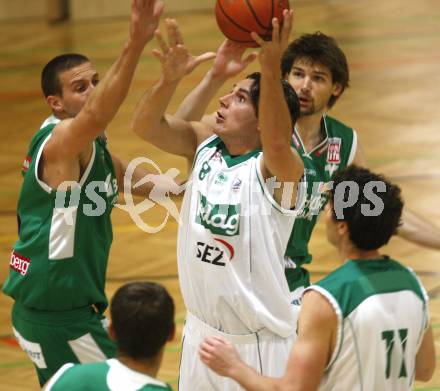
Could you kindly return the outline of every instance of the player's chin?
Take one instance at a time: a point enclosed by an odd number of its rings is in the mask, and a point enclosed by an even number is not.
[[[216,123],[214,127],[213,128],[213,133],[217,135],[218,136],[220,136],[228,131],[226,129],[223,122],[220,123]]]
[[[300,117],[308,116],[311,115],[315,113],[315,109],[314,111],[313,107],[301,107],[300,110]]]

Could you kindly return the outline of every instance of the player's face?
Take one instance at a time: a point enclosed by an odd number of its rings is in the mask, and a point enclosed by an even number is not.
[[[59,105],[56,110],[60,112],[58,116],[61,118],[69,118],[74,117],[77,115],[84,105],[89,96],[99,82],[99,77],[97,71],[93,69],[90,63],[88,62],[82,64],[61,73],[60,72],[59,79],[62,90],[62,97],[58,96],[57,104]]]
[[[327,67],[317,63],[313,63],[304,58],[299,58],[293,64],[291,70],[287,77],[288,82],[291,84],[298,96],[300,103],[300,115],[305,116],[312,115],[316,113],[322,114],[326,110],[329,100],[333,95],[338,96],[342,91],[341,86],[337,83],[333,83],[331,73]]]
[[[216,119],[216,133],[220,135],[225,132],[229,133],[245,134],[250,131],[257,130],[258,122],[254,108],[252,104],[249,92],[253,82],[251,79],[244,79],[234,85],[232,91],[228,94],[220,98],[220,108],[217,112]]]
[[[337,247],[339,243],[340,239],[338,232],[337,222],[334,220],[333,216],[333,212],[332,210],[333,206],[331,201],[330,201],[326,204],[325,209],[325,214],[326,232],[327,240],[333,245]]]

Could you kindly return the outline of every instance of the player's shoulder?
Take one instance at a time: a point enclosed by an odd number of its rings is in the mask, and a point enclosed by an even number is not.
[[[73,365],[71,364],[67,364],[60,368],[60,370],[54,375],[54,379],[48,385],[47,391],[56,391],[69,389],[70,390],[98,390],[103,388],[98,387],[100,383],[105,382],[106,374],[109,370],[109,366],[107,362],[95,362],[97,363],[77,364]],[[90,388],[92,383],[95,388]]]
[[[353,128],[345,124],[339,120],[335,118],[328,115],[327,115],[323,118],[325,118],[325,123],[329,136],[343,136],[348,137],[348,136],[352,137],[354,132]]]

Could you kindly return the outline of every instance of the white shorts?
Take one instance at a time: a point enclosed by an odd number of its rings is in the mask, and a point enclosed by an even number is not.
[[[225,338],[235,345],[243,361],[265,376],[280,377],[284,374],[293,341],[296,337],[295,332],[287,338],[283,338],[266,330],[244,335],[237,335],[227,334],[213,328],[188,312],[183,332],[182,349],[180,368],[179,391],[234,391],[243,390],[236,382],[228,378],[219,376],[202,363],[198,354],[199,345],[203,342],[204,338],[210,336],[219,336]]]
[[[295,321],[295,324],[294,328],[296,334],[297,332],[297,326],[299,318],[299,316],[301,308],[302,296],[306,287],[305,286],[301,286],[290,292],[290,299]]]

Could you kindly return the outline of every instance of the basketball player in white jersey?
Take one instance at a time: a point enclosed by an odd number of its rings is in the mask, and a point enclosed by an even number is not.
[[[259,56],[261,74],[253,74],[234,85],[230,93],[221,98],[215,127],[198,122],[188,122],[165,115],[166,109],[181,77],[210,54],[195,58],[188,54],[174,20],[166,20],[169,39],[169,45],[157,33],[162,52],[156,51],[156,56],[161,60],[163,69],[161,78],[141,100],[135,112],[133,125],[135,130],[141,137],[166,151],[187,157],[194,157],[192,172],[183,202],[178,241],[178,261],[180,288],[188,311],[184,331],[179,386],[180,390],[238,390],[239,386],[231,380],[216,375],[202,364],[197,355],[198,347],[205,337],[214,335],[226,338],[238,348],[248,364],[261,373],[279,377],[283,373],[294,336],[294,315],[290,303],[288,286],[284,276],[284,253],[296,215],[297,185],[303,175],[303,164],[297,152],[290,147],[293,124],[299,115],[299,103],[293,89],[286,81],[282,83],[279,62],[286,45],[291,27],[292,13],[286,10],[281,31],[277,20],[273,21],[273,40],[265,43],[258,35],[253,37],[262,47]]]
[[[373,174],[366,169],[352,166],[336,174],[326,211],[327,237],[338,249],[344,264],[318,283],[305,290],[299,321],[298,337],[290,356],[286,372],[281,379],[265,378],[243,363],[234,349],[227,341],[219,338],[207,338],[200,348],[201,360],[221,375],[231,377],[247,390],[351,391],[411,391],[414,379],[425,381],[430,380],[435,368],[435,354],[432,331],[429,323],[426,293],[415,274],[409,269],[379,252],[380,247],[386,244],[399,225],[403,204],[398,187],[387,182],[382,176]],[[355,197],[358,190],[359,197],[356,202],[349,202],[350,196],[348,189]]]

